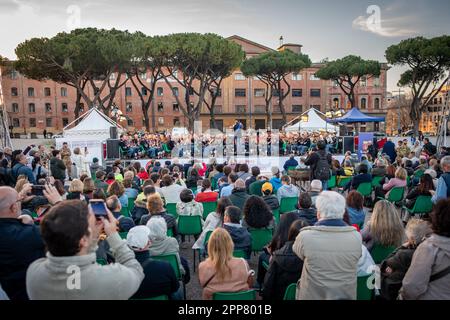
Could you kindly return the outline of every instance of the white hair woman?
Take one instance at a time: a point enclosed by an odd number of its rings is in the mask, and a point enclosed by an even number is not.
[[[314,226],[303,228],[297,237],[293,246],[293,250],[304,263],[304,267],[301,278],[297,286],[297,300],[356,300],[356,276],[358,268],[358,262],[362,253],[362,238],[355,228],[349,226],[343,221],[346,205],[345,198],[338,193],[330,191],[324,191],[317,197],[316,204],[318,221]]]

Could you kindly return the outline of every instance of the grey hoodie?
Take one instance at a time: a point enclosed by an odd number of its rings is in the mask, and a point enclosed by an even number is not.
[[[31,264],[27,271],[26,280],[27,292],[31,300],[127,300],[137,291],[144,277],[144,273],[140,264],[135,258],[134,253],[120,237],[117,232],[106,239],[117,263],[104,266],[97,264],[95,251],[87,255],[64,257],[56,257],[47,252],[47,258],[42,258]],[[77,279],[77,268],[79,268],[79,276]]]
[[[450,266],[450,237],[445,237],[434,234],[419,245],[415,252],[410,266],[403,280],[403,286],[400,292],[403,299],[408,300],[450,300],[450,273],[443,277],[432,282],[429,281],[431,276],[434,275]]]
[[[298,188],[294,185],[292,184],[288,185],[284,185],[278,189],[277,194],[278,201],[281,203],[281,198],[288,198],[299,197],[300,192]]]

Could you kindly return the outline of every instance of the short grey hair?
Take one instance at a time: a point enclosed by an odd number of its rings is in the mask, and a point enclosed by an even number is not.
[[[414,245],[419,245],[423,240],[425,238],[431,235],[432,234],[432,230],[429,222],[416,218],[411,218],[406,227],[405,232],[409,242]]]
[[[164,218],[155,216],[151,217],[153,218],[150,218],[146,225],[149,228],[150,232],[149,237],[151,241],[156,241],[165,239],[167,236],[167,224]]]
[[[336,192],[332,191],[324,191],[317,197],[316,202],[316,206],[320,219],[342,219],[344,215],[346,207],[346,201],[344,197],[340,194]]]
[[[440,164],[441,162],[441,166],[442,168],[446,167],[450,168],[450,156],[444,156],[446,157],[442,158]]]

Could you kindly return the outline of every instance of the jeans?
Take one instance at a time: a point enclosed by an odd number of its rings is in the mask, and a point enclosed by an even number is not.
[[[151,158],[155,158],[157,154],[158,150],[158,148],[150,147],[147,151],[147,155]]]
[[[303,145],[299,146],[298,147],[299,152],[302,156],[308,149],[308,147],[306,146],[301,146]]]
[[[127,154],[128,154],[128,157],[132,157],[137,153],[139,152],[140,148],[138,147],[130,147]]]

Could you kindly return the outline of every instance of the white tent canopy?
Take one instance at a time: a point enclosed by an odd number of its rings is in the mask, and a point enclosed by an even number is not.
[[[300,119],[300,121],[293,125],[289,126],[284,129],[287,132],[294,132],[309,131],[307,132],[323,130],[337,132],[339,128],[335,126],[326,122],[319,114],[324,115],[314,108],[312,108],[300,115],[297,119]],[[305,115],[307,115],[307,121],[303,121],[302,118]]]
[[[124,130],[122,127],[101,112],[97,108],[93,108],[71,123],[63,129],[63,136],[55,136],[56,147],[61,149],[63,142],[67,142],[70,149],[72,150],[78,146],[83,151],[86,147],[89,152],[85,155],[90,162],[95,157],[99,159],[102,164],[103,156],[103,142],[110,138],[110,127],[117,127],[119,136]]]

